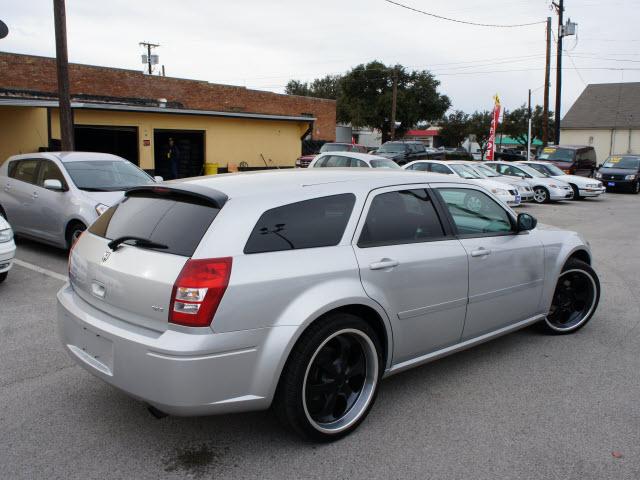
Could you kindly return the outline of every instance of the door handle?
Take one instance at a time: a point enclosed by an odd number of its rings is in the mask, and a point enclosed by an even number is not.
[[[371,263],[369,267],[371,271],[372,270],[380,270],[393,268],[399,265],[399,263],[397,260],[387,259],[389,258],[384,258],[377,262]]]
[[[491,250],[480,247],[480,248],[471,252],[471,256],[474,257],[483,257],[487,256],[491,254]]]

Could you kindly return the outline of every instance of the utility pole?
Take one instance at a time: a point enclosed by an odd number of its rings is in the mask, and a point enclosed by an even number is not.
[[[532,119],[531,96],[531,89],[529,89],[528,94],[528,125],[527,148],[527,159],[529,162],[531,155],[531,148],[532,138],[531,140],[532,132]]]
[[[395,140],[396,120],[397,98],[398,69],[394,66],[393,77],[392,102],[391,121],[391,131],[390,129],[391,136],[391,140]]]
[[[61,150],[66,151],[70,151],[74,150],[73,114],[71,108],[68,68],[68,60],[66,28],[65,0],[53,0],[56,47],[56,54],[57,76],[59,104],[59,114],[61,141]]]
[[[147,60],[148,74],[151,75],[152,73],[152,68],[151,49],[154,48],[158,47],[161,45],[147,42],[140,42],[139,45],[147,48]]]
[[[542,140],[543,146],[547,147],[549,130],[549,102],[550,80],[551,33],[551,17],[547,17],[546,32],[546,58],[545,79],[544,90],[543,111]]]
[[[553,3],[558,13],[558,28],[557,51],[556,83],[555,121],[555,144],[558,145],[560,141],[561,102],[562,76],[562,56],[563,34],[563,24],[564,4],[564,0],[559,0],[559,4]]]

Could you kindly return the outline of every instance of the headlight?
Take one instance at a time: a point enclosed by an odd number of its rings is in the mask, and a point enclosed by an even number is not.
[[[95,208],[96,213],[100,216],[101,215],[108,210],[109,207],[103,204],[100,204],[100,203],[96,205]]]
[[[490,190],[493,191],[491,192],[497,195],[508,195],[508,191],[503,189],[499,189],[498,188]]]
[[[603,185],[599,182],[598,183],[586,184],[587,188],[599,188]]]
[[[636,179],[636,175],[634,174],[630,175],[626,175],[625,177],[625,180],[632,180]]]
[[[595,177],[596,179],[600,179],[602,178],[602,174],[598,172],[595,173]]]
[[[5,243],[11,241],[13,238],[13,232],[11,228],[7,228],[9,229],[0,230],[0,243]]]

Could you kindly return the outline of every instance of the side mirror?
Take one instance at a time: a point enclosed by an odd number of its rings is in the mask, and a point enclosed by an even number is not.
[[[158,183],[160,183],[164,181],[163,177],[161,176],[154,176],[154,180]]]
[[[526,213],[520,213],[517,218],[517,231],[520,232],[533,230],[537,224],[537,219],[531,215]]]
[[[57,179],[46,179],[43,184],[44,188],[49,190],[56,191],[63,191],[63,186],[61,181]]]

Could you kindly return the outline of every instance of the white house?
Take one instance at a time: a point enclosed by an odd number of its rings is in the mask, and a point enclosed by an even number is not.
[[[595,148],[599,164],[611,154],[640,153],[640,82],[633,83],[589,84],[561,121],[560,144],[583,145],[589,145]]]

